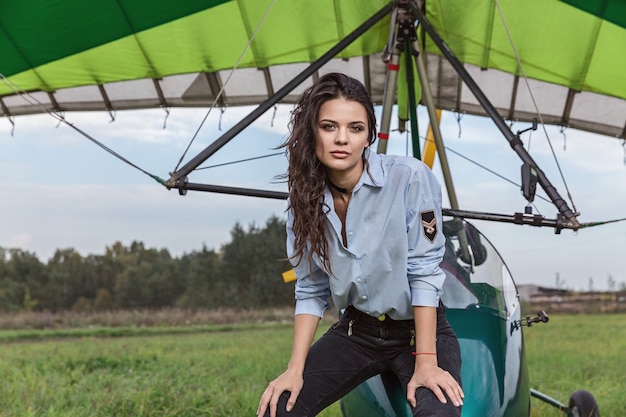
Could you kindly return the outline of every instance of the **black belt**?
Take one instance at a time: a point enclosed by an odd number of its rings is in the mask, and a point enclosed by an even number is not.
[[[393,319],[386,314],[378,317],[374,317],[362,312],[351,305],[345,309],[344,314],[347,317],[356,319],[358,323],[358,321],[365,322],[386,327],[391,327],[414,328],[414,320],[397,320]]]

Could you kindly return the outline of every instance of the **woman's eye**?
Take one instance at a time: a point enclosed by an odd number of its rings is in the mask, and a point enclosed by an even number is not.
[[[355,132],[360,132],[364,130],[363,126],[357,125],[356,126],[352,126],[352,130]]]
[[[330,130],[334,129],[334,125],[330,124],[324,124],[320,127],[324,130]]]

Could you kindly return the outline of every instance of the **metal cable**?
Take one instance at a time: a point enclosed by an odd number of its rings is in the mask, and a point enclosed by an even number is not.
[[[10,88],[13,92],[15,94],[30,104],[41,109],[42,113],[46,113],[58,121],[68,126],[86,138],[112,155],[129,165],[147,175],[164,186],[165,180],[141,168],[102,143],[97,140],[92,136],[83,131],[67,120],[61,112],[48,109],[45,104],[21,88],[2,74],[0,74],[0,78],[6,86]]]
[[[514,54],[520,71],[529,93],[536,113],[538,117],[553,156],[558,170],[570,201],[574,212],[577,212],[573,199],[556,155],[546,128],[542,115],[539,110],[534,95],[530,86],[523,66],[517,50],[514,43],[508,26],[499,2],[499,0],[493,0],[498,10],[500,17]]]
[[[264,23],[276,0],[272,0],[271,2],[257,26],[255,30],[252,34],[229,74],[208,110],[188,144],[186,148],[172,172],[177,172],[186,155],[209,116],[211,112],[216,105],[223,93],[231,78],[253,41],[261,27]]]

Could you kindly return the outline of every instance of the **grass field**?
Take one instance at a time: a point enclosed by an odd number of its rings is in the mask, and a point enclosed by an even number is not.
[[[292,332],[290,323],[236,325],[108,329],[0,331],[0,417],[53,416],[208,416],[213,417],[254,416],[259,396],[267,382],[284,370],[291,347]],[[594,393],[603,416],[626,416],[626,401],[623,397],[626,387],[626,315],[554,315],[548,324],[525,328],[527,354],[532,387],[566,404],[571,393],[579,388]],[[533,398],[531,417],[565,416],[564,413]],[[335,405],[323,413],[323,417],[340,417],[339,407]]]

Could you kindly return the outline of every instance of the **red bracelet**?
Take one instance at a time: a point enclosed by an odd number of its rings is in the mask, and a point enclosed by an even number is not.
[[[437,353],[435,352],[412,352],[413,356],[422,355],[437,355]]]

